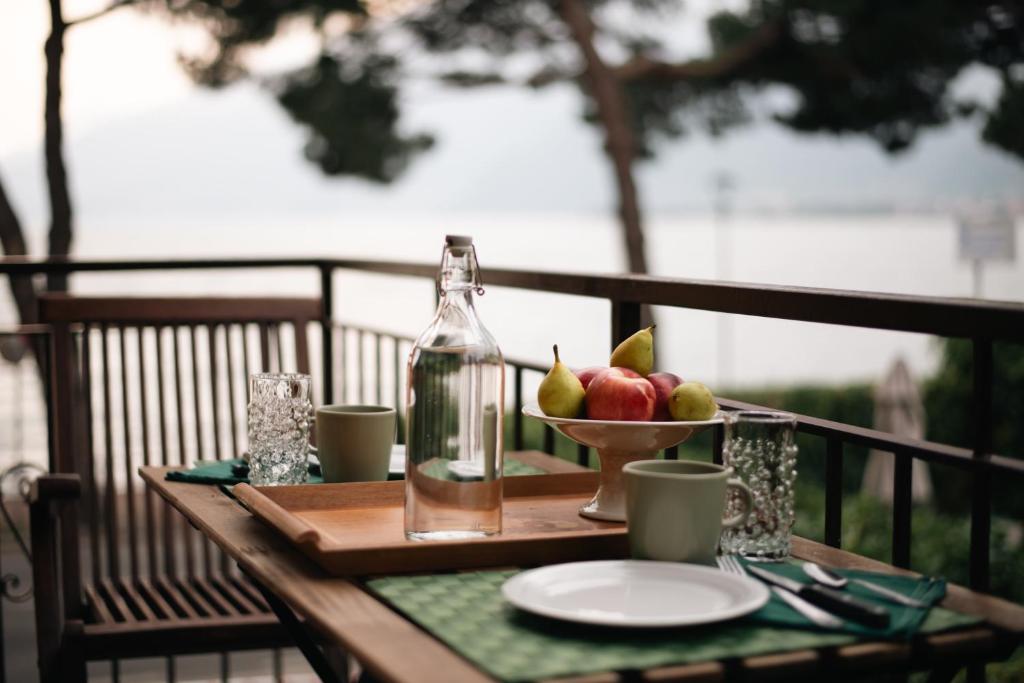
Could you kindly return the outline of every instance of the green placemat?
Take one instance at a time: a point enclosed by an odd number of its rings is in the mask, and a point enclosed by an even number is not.
[[[173,470],[167,473],[166,479],[180,482],[231,486],[236,484],[248,482],[248,478],[237,476],[232,468],[245,463],[241,458],[221,461],[200,461],[193,467],[187,470]],[[519,461],[510,457],[505,459],[503,471],[505,476],[515,476],[545,474],[544,470]],[[323,483],[322,476],[310,473],[308,483]],[[401,479],[401,476],[392,477],[388,478]],[[444,474],[438,474],[443,478],[447,478]]]
[[[503,476],[510,476],[539,475],[548,473],[545,470],[522,462],[513,457],[509,457],[504,459],[503,470]]]
[[[848,621],[843,622],[842,632],[874,639],[908,639],[921,629],[931,611],[896,604],[886,601],[877,594],[855,583],[849,583],[842,591],[884,608],[890,613],[890,625],[885,628],[872,628]],[[855,570],[836,570],[837,573],[848,578],[861,578],[920,601],[929,605],[936,605],[946,596],[946,580],[939,578],[891,575]],[[778,626],[808,629],[815,628],[813,624],[773,594],[769,603],[749,618],[753,621]],[[793,561],[786,563],[752,564],[804,584],[814,583],[803,571],[801,562]]]
[[[608,671],[630,670],[848,644],[865,638],[860,635],[771,626],[756,621],[762,614],[719,624],[677,629],[628,630],[585,626],[536,617],[516,610],[502,601],[500,587],[506,579],[518,572],[514,570],[379,578],[368,582],[369,587],[425,629],[492,676],[505,681],[521,681]],[[933,607],[919,630],[932,633],[975,623],[980,619]]]
[[[457,476],[447,466],[453,461],[437,458],[421,465],[423,473],[433,478],[451,481],[470,480]],[[546,474],[545,470],[521,462],[511,457],[504,459],[503,476],[516,476]],[[476,477],[477,481],[482,477]]]
[[[189,483],[222,485],[232,486],[241,483],[248,483],[248,477],[236,475],[233,468],[245,464],[244,460],[240,458],[220,461],[199,461],[191,468],[187,470],[174,470],[167,472],[166,480]],[[311,472],[306,483],[323,483],[322,477]]]

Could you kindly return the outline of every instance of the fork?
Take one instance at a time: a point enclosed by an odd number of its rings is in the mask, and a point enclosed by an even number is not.
[[[843,624],[842,620],[810,603],[793,593],[776,586],[771,586],[770,590],[793,609],[820,627],[825,628],[840,628]],[[748,573],[735,555],[723,555],[716,558],[719,569],[724,572],[748,578]]]

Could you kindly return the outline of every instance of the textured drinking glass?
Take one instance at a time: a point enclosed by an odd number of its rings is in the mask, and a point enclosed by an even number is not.
[[[248,406],[248,425],[250,481],[253,485],[278,485],[301,484],[307,482],[310,420],[312,414],[311,393],[311,379],[309,375],[296,373],[259,373],[250,376],[250,402]]]
[[[722,554],[739,554],[754,560],[776,561],[790,556],[791,531],[794,520],[794,489],[797,472],[796,468],[797,448],[795,441],[796,418],[788,413],[761,411],[739,411],[725,414],[723,460],[750,489],[753,495],[753,507],[745,523],[724,531],[721,540]],[[735,494],[730,494],[725,515],[730,516],[739,511],[742,503]]]

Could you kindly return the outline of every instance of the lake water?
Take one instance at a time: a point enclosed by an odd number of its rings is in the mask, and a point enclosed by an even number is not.
[[[312,256],[392,259],[435,263],[439,258],[445,232],[474,235],[485,280],[488,267],[515,267],[566,272],[621,272],[624,262],[617,226],[610,215],[596,214],[341,213],[330,220],[297,212],[289,218],[270,216],[206,216],[201,219],[148,220],[144,225],[119,219],[81,225],[75,248],[78,257]],[[711,279],[719,275],[735,281],[945,296],[971,296],[972,266],[958,259],[954,218],[937,214],[821,215],[736,214],[717,235],[712,214],[655,215],[648,220],[648,250],[653,273],[660,276]],[[877,379],[902,355],[919,378],[933,371],[937,360],[937,342],[928,336],[657,308],[656,352],[660,367],[718,388]],[[607,363],[610,312],[607,302],[490,287],[478,303],[480,314],[508,356],[548,363],[551,343],[558,343],[564,360],[575,367]],[[318,277],[312,272],[282,270],[263,272],[83,274],[74,277],[74,290],[80,293],[153,294],[316,294]],[[340,272],[336,277],[336,318],[414,336],[433,314],[433,284],[424,280]],[[0,366],[0,461],[20,455],[40,459],[44,443],[37,383],[25,363],[18,380],[8,365]],[[989,299],[1024,300],[1024,265],[1019,261],[986,266],[982,291]],[[0,303],[0,323],[15,320],[8,300]],[[1017,242],[1024,242],[1024,220],[1017,219]]]

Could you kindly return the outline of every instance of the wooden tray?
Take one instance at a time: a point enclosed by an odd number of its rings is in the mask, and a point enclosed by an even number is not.
[[[507,477],[504,482],[503,533],[494,536],[461,541],[408,541],[404,535],[404,481],[261,487],[239,484],[233,494],[259,519],[278,530],[325,570],[334,575],[356,575],[427,571],[481,567],[534,565],[589,559],[620,558],[628,553],[625,524],[585,519],[578,514],[578,508],[589,501],[597,488],[599,474],[594,472]]]

